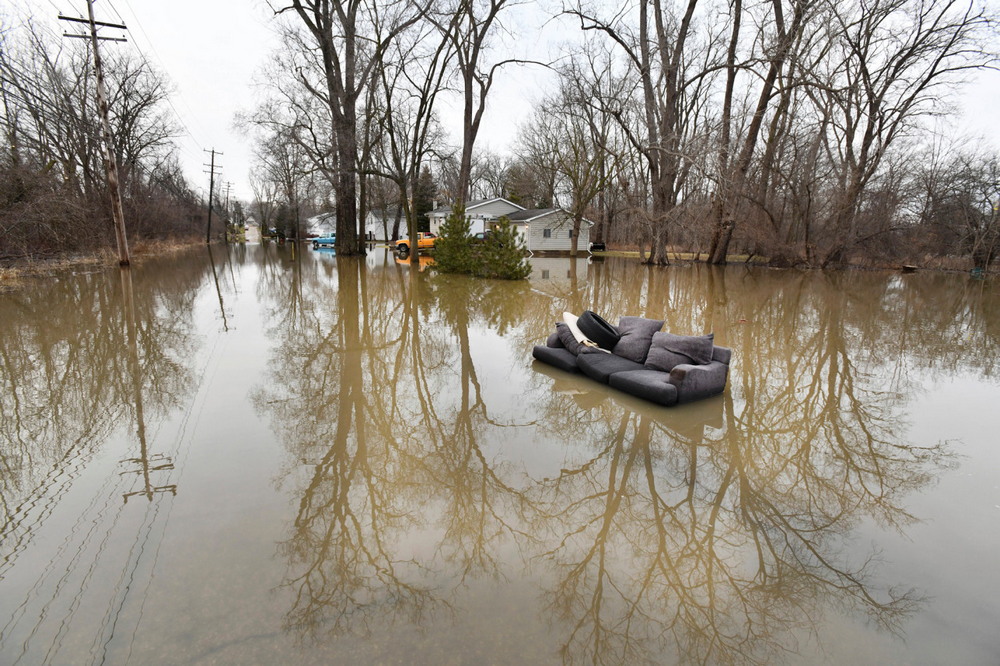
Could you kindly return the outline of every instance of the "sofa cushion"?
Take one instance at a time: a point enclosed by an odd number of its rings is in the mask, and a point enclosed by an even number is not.
[[[562,342],[559,336],[558,332],[554,332],[547,338],[545,346],[552,348],[565,348],[565,346]]]
[[[576,339],[568,325],[562,322],[556,322],[556,333],[564,348],[571,352],[574,356],[579,354],[583,345]]]
[[[666,406],[674,405],[678,399],[677,387],[671,383],[669,374],[652,370],[642,369],[614,373],[610,377],[610,386],[644,399]]]
[[[671,383],[678,388],[678,402],[687,402],[716,395],[723,392],[726,384],[729,366],[719,361],[712,361],[711,363],[702,365],[682,364],[674,367],[669,374]]]
[[[581,332],[589,339],[595,342],[601,347],[607,350],[612,350],[619,340],[621,336],[617,328],[613,326],[601,317],[592,311],[586,310],[580,316],[577,321],[577,325]]]
[[[670,372],[676,365],[683,364],[704,365],[712,361],[714,333],[701,336],[685,336],[664,332],[657,332],[652,337],[650,348],[645,363],[646,368],[666,372]]]
[[[664,321],[636,317],[622,316],[619,322],[618,329],[621,337],[612,350],[613,354],[640,364],[644,363],[654,334],[662,328]]]
[[[548,346],[535,346],[532,353],[533,357],[540,361],[565,371],[574,373],[579,372],[577,361],[577,356],[564,348],[556,348]]]
[[[632,370],[642,370],[643,365],[613,354],[597,353],[580,354],[577,360],[578,366],[583,373],[595,380],[607,384],[609,376],[615,373]]]

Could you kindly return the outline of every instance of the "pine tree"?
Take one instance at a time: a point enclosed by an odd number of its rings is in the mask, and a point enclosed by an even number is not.
[[[474,263],[470,234],[471,227],[463,206],[456,204],[453,208],[451,214],[441,226],[439,235],[435,242],[434,253],[435,267],[439,272],[448,273],[469,273],[473,271]]]
[[[526,257],[526,250],[521,235],[506,217],[501,217],[498,228],[488,234],[477,259],[474,263],[472,273],[479,277],[512,280],[525,279],[531,272],[532,268]]]
[[[437,196],[438,187],[433,175],[428,167],[424,166],[421,170],[414,195],[414,207],[417,218],[417,225],[418,231],[430,232],[429,219],[427,213],[434,209],[434,201]]]

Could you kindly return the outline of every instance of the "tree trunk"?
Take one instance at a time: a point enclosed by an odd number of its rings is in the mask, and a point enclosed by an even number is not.
[[[357,173],[356,169],[357,149],[353,107],[349,107],[345,112],[343,122],[336,127],[338,135],[337,140],[339,174],[335,186],[337,220],[336,225],[337,231],[336,248],[338,255],[345,256],[364,254],[364,248],[359,245],[357,222]]]

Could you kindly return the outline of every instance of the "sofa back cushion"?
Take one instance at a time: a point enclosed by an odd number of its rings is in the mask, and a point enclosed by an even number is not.
[[[563,347],[575,355],[580,353],[581,344],[573,334],[568,325],[562,322],[556,322],[556,333]]]
[[[621,336],[612,350],[613,354],[640,363],[644,363],[654,334],[662,328],[664,321],[638,317],[622,316],[619,321],[618,330]]]
[[[685,336],[664,332],[657,332],[652,337],[650,348],[644,365],[648,369],[668,372],[678,365],[683,364],[703,365],[711,362],[714,351],[714,333],[701,336]]]
[[[589,347],[579,342],[569,326],[563,322],[556,322],[556,335],[563,346],[574,355],[578,355],[582,353],[598,352],[601,350],[591,347]]]

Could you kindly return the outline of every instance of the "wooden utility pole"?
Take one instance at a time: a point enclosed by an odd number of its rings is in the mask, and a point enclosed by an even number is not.
[[[101,117],[105,159],[106,174],[112,202],[112,214],[114,221],[120,266],[128,266],[130,262],[120,190],[118,168],[113,143],[109,119],[109,113],[101,58],[98,46],[98,41],[110,41],[125,42],[126,38],[117,38],[97,37],[97,26],[127,30],[126,25],[94,21],[93,0],[87,0],[88,10],[88,19],[59,16],[60,20],[83,23],[88,23],[90,32],[89,37],[92,46],[96,79],[96,93],[98,110]],[[65,37],[87,39],[88,35],[64,34]]]
[[[214,149],[203,151],[211,153],[211,163],[203,166],[209,166],[210,182],[210,188],[208,200],[208,220],[206,230],[206,244],[210,243],[210,235],[212,216],[212,202],[214,194],[214,178],[216,174],[215,157],[217,155],[222,155],[223,153],[215,151]]]

